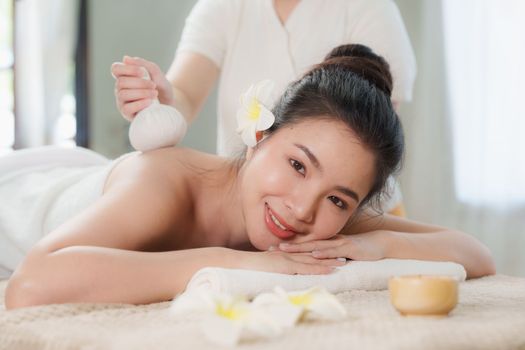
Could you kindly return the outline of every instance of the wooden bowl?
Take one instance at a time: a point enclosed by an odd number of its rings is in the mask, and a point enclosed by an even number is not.
[[[456,307],[458,300],[458,281],[452,277],[446,276],[416,275],[391,277],[389,281],[390,300],[394,307],[404,316],[414,315],[419,316],[446,316]]]

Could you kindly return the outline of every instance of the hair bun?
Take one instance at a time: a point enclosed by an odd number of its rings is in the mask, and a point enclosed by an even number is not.
[[[325,67],[332,65],[343,65],[354,73],[377,87],[391,98],[393,84],[391,75],[389,65],[384,58],[374,53],[371,49],[366,46],[358,44],[348,44],[339,46],[335,48],[326,56],[324,61],[318,66]]]

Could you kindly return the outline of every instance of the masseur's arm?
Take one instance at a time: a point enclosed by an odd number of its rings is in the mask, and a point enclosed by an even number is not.
[[[197,115],[218,78],[220,70],[209,58],[197,53],[183,51],[177,54],[166,76],[156,64],[141,58],[125,57],[122,63],[113,64],[111,70],[116,79],[115,88],[115,94],[118,108],[125,119],[132,120],[135,115],[150,104],[153,98],[157,97],[161,103],[171,105],[180,111],[189,124]],[[150,75],[152,82],[142,79],[143,72],[141,67],[146,68]]]

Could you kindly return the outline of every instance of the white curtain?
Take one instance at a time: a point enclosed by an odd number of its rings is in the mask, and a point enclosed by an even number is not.
[[[16,147],[20,148],[44,145],[52,143],[55,124],[60,114],[60,103],[70,83],[71,71],[76,41],[78,0],[19,0],[15,2],[16,10],[16,16],[15,20],[16,32],[15,49],[16,69],[17,129]]]
[[[459,199],[472,204],[496,206],[500,204],[504,207],[516,204],[525,204],[525,138],[521,136],[525,128],[525,111],[522,106],[525,76],[525,3],[521,0],[465,0],[459,1],[443,0],[443,17],[447,74],[454,134],[456,186]]]
[[[521,0],[465,0],[459,1],[443,0],[443,25],[450,109],[453,124],[454,168],[456,197],[460,204],[456,221],[462,225],[476,230],[493,249],[503,272],[525,275],[525,190],[525,111],[523,107],[523,98],[525,75],[525,3]]]
[[[416,51],[418,71],[413,102],[402,107],[401,112],[405,127],[407,142],[406,166],[400,179],[409,217],[457,228],[475,236],[488,246],[494,255],[499,273],[525,276],[525,140],[523,136],[525,119],[524,109],[519,104],[523,98],[525,27],[520,17],[525,11],[521,0],[464,0],[422,1],[398,0]]]

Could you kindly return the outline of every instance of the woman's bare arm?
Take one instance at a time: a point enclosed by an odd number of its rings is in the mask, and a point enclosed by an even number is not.
[[[280,248],[288,252],[313,252],[314,256],[321,259],[325,258],[344,257],[356,260],[375,260],[385,258],[411,259],[456,262],[464,266],[469,278],[479,277],[496,273],[495,265],[489,249],[473,237],[465,233],[438,226],[426,224],[386,214],[382,215],[376,215],[369,213],[363,213],[339,235],[330,240],[324,240],[287,245]]]
[[[494,261],[488,248],[472,236],[460,231],[434,225],[426,224],[386,214],[379,216],[372,214],[366,213],[352,229],[353,233],[360,232],[382,232],[387,243],[385,253],[386,257],[393,258],[405,258],[442,261],[454,261],[464,266],[470,279],[496,273]]]
[[[72,302],[114,302],[138,304],[168,300],[183,291],[191,276],[199,269],[207,266],[252,269],[285,273],[313,274],[331,272],[330,265],[337,265],[336,260],[321,262],[309,256],[288,254],[281,252],[245,252],[219,247],[214,247],[158,252],[143,251],[145,246],[160,246],[166,239],[166,235],[194,233],[184,231],[184,227],[192,227],[185,222],[191,215],[191,198],[182,186],[173,185],[173,174],[170,181],[166,181],[166,169],[159,170],[159,162],[165,165],[166,160],[158,156],[162,151],[156,151],[149,154],[124,161],[109,182],[109,191],[92,206],[52,232],[34,247],[10,279],[6,292],[6,307],[10,309],[35,305]],[[176,234],[172,227],[178,228]]]
[[[141,252],[113,248],[77,245],[63,248],[53,252],[40,255],[33,253],[11,279],[6,292],[6,308],[11,309],[38,305],[73,302],[98,302],[143,304],[170,300],[184,290],[194,273],[207,266],[256,270],[290,274],[324,274],[333,271],[333,267],[343,265],[340,261],[333,259],[319,260],[303,254],[291,254],[279,251],[263,252],[240,251],[221,247],[209,247],[161,252]]]
[[[165,252],[143,252],[104,247],[76,245],[60,249],[50,253],[32,254],[10,280],[6,293],[6,308],[10,309],[37,305],[72,302],[105,302],[142,304],[169,300],[184,289],[191,276],[199,269],[208,266],[234,267],[235,259],[230,259],[233,251],[226,248],[213,247]]]
[[[113,181],[108,191],[91,206],[53,231],[34,246],[20,267],[16,270],[9,283],[7,293],[7,305],[15,305],[57,301],[78,300],[93,292],[104,300],[110,299],[114,292],[113,286],[122,283],[129,289],[132,281],[130,277],[135,276],[137,285],[151,274],[145,274],[146,270],[160,267],[154,264],[155,258],[146,252],[137,252],[148,246],[154,246],[169,234],[180,215],[186,214],[186,209],[176,203],[184,203],[180,199],[182,188],[178,191],[166,178],[155,163],[159,157],[144,155],[125,160],[114,171],[123,173],[120,181]],[[164,272],[159,268],[158,272],[161,276]],[[132,254],[136,260],[131,259]]]

